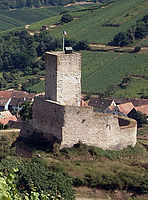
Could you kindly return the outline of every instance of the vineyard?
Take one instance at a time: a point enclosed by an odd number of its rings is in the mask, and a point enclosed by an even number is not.
[[[131,53],[130,54],[124,53],[123,54],[110,52],[95,52],[83,51],[82,54],[82,92],[87,93],[103,93],[108,87],[113,85],[117,85],[121,83],[122,79],[128,75],[139,76],[144,77],[148,77],[148,70],[147,66],[148,64],[147,55],[143,54],[139,54]]]
[[[121,31],[125,31],[126,29],[130,28],[135,24],[137,20],[142,18],[143,16],[147,14],[147,12],[148,6],[146,1],[136,0],[129,0],[131,1],[126,0],[124,1],[120,0],[116,2],[107,6],[101,7],[95,10],[90,11],[76,12],[71,13],[76,20],[74,20],[61,26],[57,26],[52,32],[52,34],[56,37],[61,37],[60,33],[63,29],[67,30],[68,33],[70,38],[73,38],[79,40],[86,40],[90,43],[103,43],[107,44],[109,42],[113,39],[115,35]],[[120,23],[119,26],[114,26],[114,24],[109,24],[112,23],[116,19],[120,22],[123,20],[124,23]],[[135,12],[135,9],[137,9],[137,12]]]
[[[37,22],[36,28],[35,26],[34,28],[34,24],[32,28],[36,30],[39,30],[43,24],[44,25],[50,23],[50,18],[54,16],[58,15],[62,12],[67,11],[74,11],[87,8],[91,6],[92,5],[89,4],[85,5],[79,5],[68,7],[51,7],[47,8],[23,9],[14,10],[6,11],[1,11],[0,16],[0,32],[3,31],[18,27],[25,26],[23,25],[30,24],[36,22]],[[52,23],[56,22],[54,20],[53,22],[51,18],[51,23]],[[45,21],[41,21],[45,19],[47,20]],[[38,25],[39,23],[40,25],[39,27]],[[59,15],[58,18],[60,17]]]
[[[147,67],[148,63],[147,56],[146,54],[124,53],[105,52],[93,51],[81,51],[82,57],[82,93],[103,93],[111,86],[116,86],[122,82],[123,78],[129,75],[138,78],[132,80],[130,83],[129,88],[123,90],[123,89],[120,90],[115,93],[116,96],[126,96],[128,95],[132,97],[135,96],[140,96],[140,94],[138,95],[136,94],[140,91],[141,92],[143,88],[147,89],[148,80],[146,79],[148,76],[148,69]],[[45,90],[45,85],[44,81],[40,81],[40,82],[28,88],[27,89],[27,90],[39,92],[44,92]]]

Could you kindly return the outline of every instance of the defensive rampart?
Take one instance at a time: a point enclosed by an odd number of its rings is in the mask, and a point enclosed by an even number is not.
[[[118,150],[128,146],[133,146],[136,144],[136,140],[137,126],[136,121],[128,118],[122,118],[108,114],[97,113],[93,111],[92,107],[72,106],[63,106],[55,102],[48,100],[46,100],[40,97],[36,97],[33,106],[33,114],[32,125],[31,123],[32,128],[28,127],[29,129],[28,135],[26,128],[21,130],[21,136],[25,137],[32,134],[36,135],[39,137],[44,138],[52,143],[57,142],[61,144],[61,147],[70,147],[79,141],[80,141],[88,145],[92,145],[97,146],[103,149],[111,149]]]

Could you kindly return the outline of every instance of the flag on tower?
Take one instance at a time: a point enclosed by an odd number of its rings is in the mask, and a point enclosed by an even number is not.
[[[63,35],[66,36],[68,35],[66,31],[64,29],[63,31]]]

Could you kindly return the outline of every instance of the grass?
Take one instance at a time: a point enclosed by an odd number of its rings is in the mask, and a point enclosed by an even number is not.
[[[89,5],[80,5],[80,6],[62,7],[57,7],[43,8],[39,8],[29,9],[31,8],[25,9],[21,9],[6,11],[1,11],[0,16],[0,32],[8,30],[14,28],[22,26],[26,26],[24,25],[29,24],[36,22],[38,23],[35,26],[34,23],[31,27],[31,29],[35,30],[39,30],[43,24],[44,25],[50,23],[51,20],[51,23],[55,23],[55,21],[51,19],[50,21],[50,17],[51,18],[54,16],[59,15],[61,12],[66,11],[75,11],[81,9],[89,8],[91,6]],[[59,18],[61,16],[58,16],[58,20]],[[45,21],[43,20],[46,19]],[[39,25],[40,23],[40,27]]]
[[[125,53],[103,52],[97,52],[99,51],[94,52],[90,51],[83,51],[82,54],[82,92],[85,93],[103,93],[106,91],[108,87],[112,85],[116,85],[120,84],[123,78],[124,77],[130,74],[148,77],[147,60],[147,55],[143,54]]]
[[[147,14],[147,6],[146,1],[136,0],[129,0],[131,1],[126,0],[124,1],[121,0],[109,5],[93,11],[73,12],[72,15],[78,19],[74,20],[69,23],[65,24],[61,26],[57,26],[51,33],[56,37],[61,38],[61,32],[64,28],[68,33],[70,38],[73,38],[79,40],[86,40],[90,43],[103,43],[107,44],[109,42],[114,38],[115,34],[119,33],[120,31],[124,31],[129,28],[130,28],[135,24],[137,20],[142,18],[143,16]],[[112,23],[112,21],[118,19],[119,21],[123,21],[124,19],[125,18],[127,19],[123,22],[125,23],[120,23],[120,27],[110,27],[102,26],[105,24]],[[130,17],[128,16],[129,17],[124,17],[124,15],[127,15],[127,12],[131,12]],[[135,12],[135,9],[137,9],[137,12]]]
[[[134,97],[139,98],[144,94],[144,96],[147,96],[148,94],[148,79],[140,78],[134,77],[136,78],[132,78],[131,81],[132,82],[129,82],[127,87],[123,89],[118,89],[114,94],[115,97],[129,97],[127,98],[131,97],[130,98]]]
[[[30,87],[26,89],[31,91],[30,92],[40,93],[45,91],[45,81],[44,80],[40,81],[40,82],[36,84],[31,86],[32,87]]]

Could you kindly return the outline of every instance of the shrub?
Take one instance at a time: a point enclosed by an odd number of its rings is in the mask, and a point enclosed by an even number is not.
[[[25,159],[20,161],[22,162],[17,162],[13,160],[9,159],[3,160],[0,165],[1,170],[5,171],[6,168],[10,173],[13,168],[18,168],[16,183],[18,189],[20,193],[31,191],[33,185],[36,189],[37,189],[37,191],[41,190],[45,192],[49,192],[49,190],[52,195],[57,195],[55,194],[60,193],[65,199],[70,200],[74,200],[75,198],[74,196],[73,183],[72,179],[65,171],[58,167],[56,168],[55,166],[49,167],[47,165],[43,160],[36,158],[29,160]]]
[[[139,52],[141,49],[141,47],[137,46],[136,48],[135,46],[134,53],[135,53]]]
[[[68,14],[64,14],[61,18],[61,22],[66,23],[67,23],[73,20],[73,19],[72,15]]]

